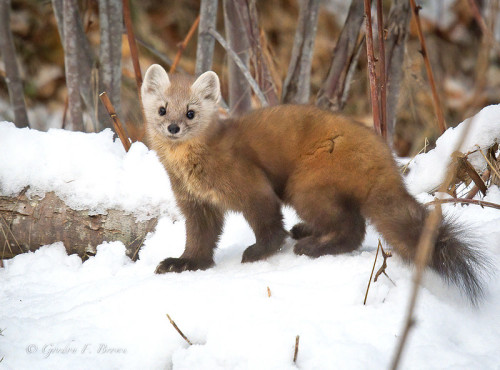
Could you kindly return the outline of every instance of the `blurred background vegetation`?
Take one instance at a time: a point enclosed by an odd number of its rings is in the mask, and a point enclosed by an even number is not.
[[[498,50],[498,0],[476,1],[487,26],[496,37],[495,45],[487,41],[470,8],[470,0],[455,0],[437,1],[430,0],[419,2],[422,6],[421,17],[430,60],[432,65],[447,124],[452,127],[487,105],[499,103],[500,97],[500,60]],[[62,127],[67,93],[64,68],[64,52],[59,35],[51,1],[29,0],[11,0],[11,27],[32,128],[46,130],[51,127]],[[423,147],[426,137],[432,144],[439,135],[431,95],[413,19],[411,20],[403,68],[404,73],[401,85],[394,148],[400,156],[413,156]],[[133,24],[138,42],[140,62],[143,72],[153,62],[169,66],[158,54],[173,61],[179,44],[185,37],[200,11],[200,2],[196,0],[168,1],[132,0],[130,4]],[[260,25],[263,30],[266,52],[272,59],[271,70],[276,80],[283,81],[287,73],[299,11],[298,0],[257,0],[257,7]],[[343,25],[350,2],[338,0],[323,0],[320,7],[312,64],[311,85],[311,103],[326,77],[334,48]],[[127,37],[124,33],[122,45],[122,63],[121,116],[131,136],[140,137],[142,118]],[[370,126],[372,119],[365,47],[362,49],[351,83],[349,96],[344,111]],[[98,0],[82,0],[78,4],[85,31],[92,47],[97,50],[100,44]],[[228,58],[223,48],[216,43],[213,68],[221,78],[223,96],[227,96],[227,78]],[[178,69],[179,73],[194,74],[197,33],[182,54]],[[0,120],[13,120],[5,79],[0,77]],[[224,30],[224,19],[220,5],[216,29]],[[392,1],[383,1],[386,20]],[[0,75],[5,78],[5,68],[0,58]],[[252,105],[260,105],[256,99]]]

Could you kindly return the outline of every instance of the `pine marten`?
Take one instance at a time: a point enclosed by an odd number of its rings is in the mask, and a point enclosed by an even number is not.
[[[281,208],[283,204],[293,207],[303,222],[293,227],[289,234],[297,241],[293,249],[296,254],[316,257],[353,251],[360,246],[364,238],[367,218],[398,254],[408,261],[412,260],[428,211],[407,192],[389,147],[372,130],[345,117],[309,105],[283,105],[255,110],[241,116],[222,120],[218,118],[219,78],[213,71],[205,72],[196,79],[180,75],[169,76],[160,65],[152,65],[146,73],[141,91],[146,122],[146,138],[151,148],[155,150],[168,173],[177,203],[186,219],[186,249],[180,258],[167,258],[158,265],[156,273],[175,272],[210,268],[214,263],[213,254],[223,227],[225,212],[231,211],[241,212],[255,233],[256,243],[244,250],[242,262],[259,261],[279,251],[289,233],[284,229]],[[475,302],[483,293],[480,275],[486,261],[480,251],[469,246],[456,225],[445,218],[440,226],[430,266],[447,280],[455,283]]]

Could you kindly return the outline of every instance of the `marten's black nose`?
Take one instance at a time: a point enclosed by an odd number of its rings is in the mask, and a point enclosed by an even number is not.
[[[176,134],[180,131],[180,127],[176,124],[173,123],[169,125],[167,129],[168,129],[168,131],[172,134]]]

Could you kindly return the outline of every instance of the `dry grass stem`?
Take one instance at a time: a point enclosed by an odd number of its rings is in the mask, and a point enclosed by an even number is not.
[[[295,345],[294,354],[293,359],[293,361],[295,364],[297,359],[299,347],[299,342],[300,336],[298,335],[296,336]]]
[[[171,318],[168,313],[166,315],[169,320],[171,324],[184,340],[190,345],[192,345],[192,343],[183,333],[176,324]]]
[[[169,73],[174,73],[182,55],[182,54],[193,35],[197,28],[199,24],[200,20],[200,15],[198,15],[198,16],[192,25],[188,32],[188,33],[183,41],[183,42],[178,45],[178,50],[175,57],[172,65],[169,71]]]
[[[424,62],[428,77],[432,93],[433,98],[433,102],[437,117],[439,129],[442,134],[445,131],[447,127],[445,122],[441,104],[440,99],[437,92],[435,81],[430,62],[428,56],[426,45],[419,16],[420,7],[417,7],[415,0],[410,0],[412,11],[416,22],[418,37],[422,48],[421,52],[424,58]]]
[[[374,261],[371,273],[367,287],[364,300],[363,305],[366,305],[367,298],[373,275],[376,264],[377,259],[380,247],[381,247],[381,243],[379,238],[379,240],[375,258]]]
[[[127,153],[130,148],[130,142],[124,130],[120,120],[117,115],[113,106],[106,93],[107,92],[102,92],[99,96],[112,120],[115,131],[120,139]]]

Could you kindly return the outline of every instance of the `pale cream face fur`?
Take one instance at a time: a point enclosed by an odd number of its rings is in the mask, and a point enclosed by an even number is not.
[[[217,113],[217,104],[220,97],[220,86],[218,76],[212,71],[205,72],[193,83],[187,78],[174,76],[171,80],[166,72],[161,66],[154,64],[149,67],[145,75],[141,91],[143,105],[147,123],[156,133],[164,137],[173,143],[186,141],[201,135],[208,127]]]

